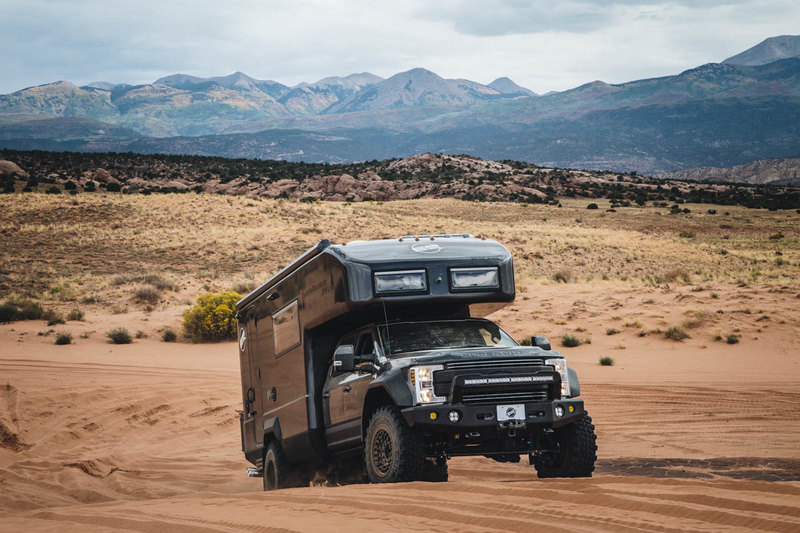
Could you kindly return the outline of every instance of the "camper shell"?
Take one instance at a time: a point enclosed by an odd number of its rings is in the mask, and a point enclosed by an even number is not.
[[[485,317],[515,300],[513,261],[507,248],[493,240],[460,234],[407,236],[394,239],[333,244],[323,239],[236,304],[242,384],[241,443],[254,475],[264,475],[269,465],[272,485],[277,485],[274,470],[318,469],[338,456],[371,455],[364,452],[371,423],[381,423],[379,414],[413,436],[423,458],[441,466],[451,455],[486,455],[509,460],[547,448],[545,434],[585,416],[576,374],[546,364],[546,359],[561,358],[543,338],[535,338],[531,347],[521,347]],[[396,332],[452,326],[490,336],[505,339],[496,346],[438,349],[428,347],[408,353],[395,353],[391,335]],[[421,404],[414,371],[433,370],[432,385],[434,401]],[[522,406],[523,418],[495,416],[494,404]],[[487,385],[478,390],[477,401],[466,401],[464,394],[472,384]],[[562,383],[569,379],[570,394],[563,394]],[[460,414],[457,422],[448,413],[456,408]],[[392,449],[392,441],[374,454]]]

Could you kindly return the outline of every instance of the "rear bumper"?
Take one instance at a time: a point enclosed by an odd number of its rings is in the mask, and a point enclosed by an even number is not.
[[[410,426],[432,432],[449,433],[486,429],[555,428],[566,425],[585,414],[583,399],[562,399],[548,402],[525,403],[525,420],[510,424],[497,421],[497,409],[495,404],[453,404],[423,405],[402,409],[402,413],[406,421]],[[458,422],[451,422],[449,414],[453,409],[461,413]],[[564,416],[556,416],[556,406],[563,406]]]

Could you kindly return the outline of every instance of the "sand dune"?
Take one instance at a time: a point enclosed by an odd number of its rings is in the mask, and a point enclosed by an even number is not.
[[[528,463],[502,464],[478,457],[451,460],[451,482],[444,484],[355,485],[260,492],[260,480],[246,478],[238,431],[239,381],[235,344],[196,345],[163,343],[153,336],[126,346],[111,346],[99,334],[71,346],[54,346],[50,338],[37,336],[38,322],[0,326],[0,518],[3,531],[101,531],[111,529],[139,531],[384,531],[527,531],[566,527],[583,531],[800,530],[800,376],[796,369],[796,327],[794,319],[770,332],[770,342],[791,347],[789,356],[776,349],[755,353],[751,347],[685,344],[677,351],[670,342],[653,338],[624,352],[623,364],[609,368],[597,365],[597,354],[607,349],[598,330],[593,344],[567,353],[582,378],[583,395],[598,428],[599,458],[595,478],[578,480],[538,480]],[[102,315],[83,327],[102,331],[116,318]],[[707,369],[719,368],[719,384],[708,380]],[[534,327],[527,321],[506,324],[509,329]],[[527,317],[529,303],[520,301],[517,315]],[[609,323],[610,317],[599,316],[596,323]]]

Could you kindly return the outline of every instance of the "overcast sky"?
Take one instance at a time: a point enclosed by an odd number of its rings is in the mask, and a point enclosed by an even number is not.
[[[94,81],[146,83],[165,75],[179,72],[201,76],[224,75],[239,70],[259,79],[272,79],[287,84],[364,71],[386,77],[415,67],[425,67],[447,78],[467,78],[484,84],[504,75],[537,92],[566,89],[597,79],[613,83],[676,73],[707,62],[718,62],[771,36],[799,33],[800,4],[797,0],[659,1],[637,0],[395,0],[383,2],[362,0],[0,0],[3,29],[0,33],[0,94],[64,78],[79,85]]]

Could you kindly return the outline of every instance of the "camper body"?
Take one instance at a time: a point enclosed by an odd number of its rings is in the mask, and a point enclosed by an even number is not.
[[[535,337],[531,346],[520,346],[485,316],[515,300],[512,255],[499,243],[466,235],[425,235],[378,241],[359,241],[335,246],[324,240],[237,303],[243,408],[241,423],[242,449],[267,489],[305,483],[310,472],[336,464],[363,471],[371,482],[423,479],[446,480],[446,459],[458,455],[485,455],[500,461],[518,461],[521,455],[529,455],[540,476],[591,475],[595,458],[594,431],[579,394],[577,376],[543,338]]]

